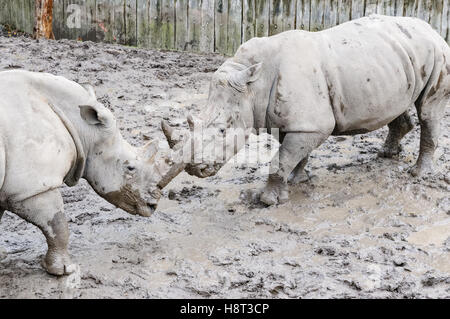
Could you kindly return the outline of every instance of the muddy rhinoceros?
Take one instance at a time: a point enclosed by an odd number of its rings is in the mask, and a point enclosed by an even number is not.
[[[217,128],[217,134],[204,134],[202,144],[206,145],[222,134],[230,127],[279,129],[281,146],[275,160],[272,161],[268,181],[261,195],[261,201],[269,205],[286,201],[288,197],[287,183],[289,178],[294,182],[304,181],[307,176],[304,170],[309,154],[331,135],[352,135],[366,133],[388,125],[389,133],[380,155],[390,157],[400,152],[400,139],[414,127],[407,112],[414,105],[417,110],[421,128],[420,151],[416,165],[411,171],[414,176],[433,172],[433,155],[438,142],[440,122],[450,94],[450,50],[446,42],[424,21],[414,18],[373,15],[345,23],[327,30],[315,33],[297,30],[285,32],[274,36],[252,39],[241,45],[234,57],[226,61],[214,74],[211,81],[207,106],[198,117],[205,128]],[[186,166],[188,173],[201,177],[213,175],[240,147],[236,147],[234,153],[221,160],[222,152],[209,161]],[[162,124],[170,143],[174,143],[173,131],[166,122]],[[187,118],[190,125],[194,124],[193,118]]]
[[[157,150],[157,141],[150,142],[142,148],[134,148],[124,140],[118,129],[113,114],[101,104],[97,100],[92,86],[79,84],[54,75],[21,71],[0,71],[0,215],[7,209],[40,228],[47,240],[48,250],[43,262],[44,266],[49,273],[59,275],[70,273],[76,268],[71,262],[67,250],[69,233],[66,218],[64,214],[62,197],[58,188],[64,183],[70,186],[75,185],[80,178],[85,178],[97,193],[111,203],[132,214],[150,216],[156,207],[161,195],[161,189],[185,167],[179,152],[171,150]]]

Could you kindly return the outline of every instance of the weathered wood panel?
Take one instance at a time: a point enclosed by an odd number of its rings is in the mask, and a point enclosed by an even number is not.
[[[175,16],[176,14],[175,35],[175,50],[187,50],[188,40],[188,0],[177,0],[176,3]]]
[[[203,52],[217,52],[231,55],[236,51],[240,44],[256,36],[266,36],[297,28],[305,30],[318,31],[373,13],[397,16],[416,16],[426,21],[449,42],[449,21],[450,17],[449,0],[54,0],[53,19],[54,34],[57,39],[62,38],[110,42],[157,49],[198,51]],[[0,0],[0,23],[7,24],[20,30],[32,33],[34,24],[34,0]]]
[[[171,50],[175,49],[175,4],[173,0],[162,0],[161,17],[161,21],[162,25],[161,30],[161,48],[167,50]]]
[[[324,9],[323,25],[322,29],[326,29],[337,25],[338,23],[338,0],[327,0],[323,2],[325,2]]]
[[[228,0],[228,25],[227,44],[227,48],[226,53],[230,55],[234,54],[240,45],[242,41],[241,31],[242,23],[242,0]]]
[[[202,52],[214,52],[214,6],[215,0],[202,0],[201,13],[201,23],[200,50]]]
[[[114,16],[115,18],[114,9],[114,2],[109,0],[96,0],[95,6],[96,8],[96,17],[97,31],[96,38],[101,41],[108,42],[117,42],[117,33],[114,29],[114,23],[115,25]]]
[[[351,20],[351,14],[352,4],[352,0],[339,0],[338,3],[338,24],[341,24],[350,20]]]
[[[269,8],[270,12],[269,17],[270,15],[269,22],[269,35],[273,35],[282,32],[282,24],[283,18],[282,5],[282,1],[280,0],[271,0],[270,3]]]
[[[319,31],[323,29],[324,15],[325,5],[325,1],[321,0],[311,0],[311,6],[310,10],[311,14],[310,19],[310,31]]]
[[[150,0],[137,0],[137,13],[136,17],[137,31],[137,45],[143,47],[151,47],[150,36]]]
[[[201,34],[201,4],[202,6],[201,0],[189,0],[188,8],[189,12],[188,27],[188,43],[187,50],[192,51],[199,51],[200,42]]]
[[[227,53],[227,47],[228,25],[228,0],[216,0],[215,7],[215,52]]]
[[[296,24],[296,28],[309,31],[310,29],[310,18],[311,4],[311,0],[297,0],[297,7]]]
[[[137,1],[135,0],[125,0],[125,32],[126,44],[136,46],[137,44]]]
[[[296,1],[298,0],[282,0],[282,9],[283,14],[282,27],[282,32],[286,31],[291,30],[296,28]]]
[[[273,35],[289,30],[295,29],[295,25],[296,15],[295,11],[296,9],[296,0],[272,0],[269,7],[270,11],[269,35]]]
[[[352,6],[351,15],[351,19],[356,19],[364,16],[365,11],[365,1],[367,0],[352,0]]]
[[[365,10],[364,14],[365,16],[369,16],[369,15],[377,13],[377,0],[366,0],[365,3]]]
[[[162,12],[163,0],[150,0],[150,18],[149,22],[150,28],[150,46],[154,48],[162,48],[162,35],[161,37],[163,27],[162,22]]]
[[[243,0],[243,36],[243,42],[244,42],[254,37],[255,37],[256,31],[256,24],[255,15],[256,5],[256,1],[252,0]]]
[[[441,27],[441,36],[446,39],[448,40],[449,39],[448,35],[448,31],[450,15],[449,4],[449,0],[443,0],[442,20]]]
[[[255,8],[255,17],[256,31],[256,35],[257,37],[261,37],[268,36],[269,34],[269,1],[265,0],[255,0],[256,5]]]

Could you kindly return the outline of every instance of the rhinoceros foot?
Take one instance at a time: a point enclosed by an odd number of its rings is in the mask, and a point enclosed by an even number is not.
[[[392,158],[395,156],[399,155],[402,150],[402,148],[400,145],[392,147],[384,146],[383,147],[378,153],[378,156],[382,158]]]
[[[422,163],[418,163],[411,168],[410,172],[412,176],[417,177],[432,176],[437,174],[437,171],[433,162],[431,160],[430,162]]]
[[[282,204],[288,201],[289,197],[288,187],[287,184],[280,179],[276,178],[269,177],[269,180],[260,197],[260,201],[269,206],[278,204]]]
[[[42,262],[42,266],[45,268],[48,273],[54,275],[59,276],[72,274],[76,271],[78,266],[72,262],[70,258],[67,254],[63,254],[52,252],[48,252]]]
[[[295,174],[293,172],[290,176],[288,182],[293,185],[298,185],[296,184],[304,183],[310,180],[310,178],[306,171],[304,170],[301,171]]]

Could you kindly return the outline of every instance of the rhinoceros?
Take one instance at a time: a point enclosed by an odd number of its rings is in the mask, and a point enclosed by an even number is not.
[[[373,15],[344,23],[338,26],[319,32],[295,30],[268,37],[254,38],[241,45],[234,56],[221,65],[211,79],[207,106],[198,116],[203,127],[217,129],[215,134],[203,134],[202,143],[206,145],[230,128],[278,129],[281,146],[271,165],[268,181],[260,197],[261,201],[269,205],[288,201],[288,181],[301,182],[307,178],[304,168],[307,163],[308,155],[331,135],[352,135],[366,133],[388,125],[389,132],[380,156],[391,157],[400,152],[400,139],[412,129],[413,125],[408,112],[414,105],[417,110],[421,128],[419,157],[411,172],[414,176],[433,172],[433,155],[437,146],[440,129],[440,122],[449,98],[450,88],[450,50],[446,42],[425,22],[416,18]],[[213,176],[233,153],[222,160],[223,153],[218,152],[218,156],[208,156],[211,160],[200,163],[193,162],[185,168],[188,173],[201,177]],[[166,136],[173,145],[176,140],[173,129],[166,123],[162,123]],[[191,117],[187,117],[191,127],[197,122]],[[234,153],[240,150],[237,146]]]
[[[64,213],[62,196],[58,188],[64,183],[70,186],[76,185],[80,178],[84,178],[101,197],[131,214],[149,216],[156,208],[163,187],[180,172],[185,168],[179,151],[169,150],[158,150],[157,139],[140,148],[135,148],[126,142],[120,133],[113,114],[97,100],[93,87],[87,84],[81,85],[58,76],[47,74],[24,71],[2,71],[0,78],[0,216],[7,209],[40,228],[47,240],[48,248],[43,264],[49,274],[62,275],[73,272],[77,267],[71,261],[67,250],[69,234],[68,225]]]

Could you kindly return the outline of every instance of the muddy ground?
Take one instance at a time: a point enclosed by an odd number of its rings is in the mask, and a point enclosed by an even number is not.
[[[229,162],[217,176],[202,180],[183,173],[169,184],[155,214],[150,218],[131,216],[97,196],[84,180],[74,188],[63,187],[66,215],[70,222],[70,252],[80,269],[75,275],[59,278],[48,275],[39,264],[46,249],[44,237],[38,229],[8,212],[0,223],[0,246],[8,252],[0,262],[0,298],[160,298],[185,297],[214,298],[218,297],[309,298],[389,298],[450,297],[450,109],[447,108],[436,158],[441,173],[432,178],[413,179],[407,171],[418,155],[419,128],[408,134],[403,141],[404,150],[397,159],[378,159],[377,154],[387,133],[386,128],[373,133],[351,137],[332,137],[313,153],[307,168],[312,180],[299,186],[290,186],[291,202],[268,208],[252,201],[246,194],[246,190],[263,187],[267,176],[260,171],[267,167],[267,158],[258,164],[244,165]],[[140,145],[150,138],[164,138],[158,126],[163,117],[173,125],[185,126],[185,114],[197,114],[206,101],[209,78],[225,58],[221,56],[155,51],[86,42],[62,41],[37,41],[23,37],[13,38],[0,36],[0,69],[19,68],[62,75],[77,82],[91,82],[96,88],[99,99],[113,111],[123,134],[131,144]],[[249,152],[254,152],[258,143],[265,143],[252,136]]]

